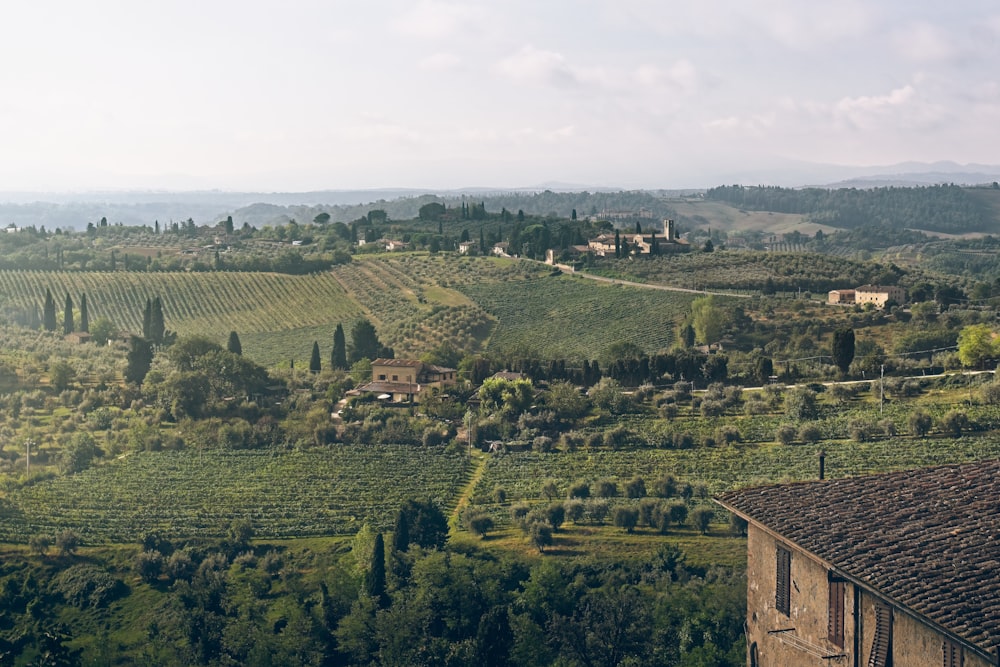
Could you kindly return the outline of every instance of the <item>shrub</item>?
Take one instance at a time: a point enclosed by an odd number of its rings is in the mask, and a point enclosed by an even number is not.
[[[637,509],[628,507],[617,507],[615,510],[613,520],[615,526],[623,528],[628,533],[632,533],[638,522],[639,513]]]
[[[963,430],[967,428],[969,424],[967,415],[963,412],[951,410],[941,418],[940,424],[943,432],[947,433],[953,437],[960,437]]]
[[[609,512],[609,505],[607,501],[602,499],[596,499],[590,501],[587,505],[587,514],[592,522],[598,524],[603,524]]]
[[[797,434],[796,428],[790,424],[783,424],[776,430],[776,437],[777,441],[784,445],[789,445],[795,441]]]
[[[468,513],[465,519],[465,523],[468,530],[481,538],[485,538],[487,532],[493,528],[493,519],[488,515],[481,512]]]
[[[612,480],[604,479],[597,482],[596,486],[595,495],[601,498],[607,498],[616,497],[618,493],[617,485]]]
[[[691,514],[691,519],[694,527],[698,529],[701,534],[708,534],[710,526],[714,513],[712,509],[705,507],[698,507]]]
[[[919,409],[911,413],[908,419],[909,430],[914,435],[918,437],[924,437],[930,431],[933,421],[930,415]]]
[[[672,501],[666,508],[666,516],[670,522],[679,526],[684,524],[688,517],[688,508],[685,502],[679,501]]]
[[[806,443],[813,444],[822,439],[822,432],[818,425],[813,423],[807,423],[800,427],[798,435],[800,440]]]
[[[575,524],[579,524],[585,516],[586,507],[584,501],[577,499],[568,500],[564,503],[565,517]]]
[[[668,498],[677,494],[677,480],[672,474],[666,474],[655,480],[653,487],[653,495],[660,498]]]
[[[645,483],[642,477],[635,477],[626,484],[625,491],[626,497],[634,499],[644,497],[646,494],[646,490]]]
[[[569,498],[576,498],[585,499],[590,497],[590,487],[588,483],[581,481],[571,486],[569,490]]]
[[[162,571],[163,557],[158,551],[141,551],[136,557],[133,567],[136,574],[145,582],[150,583],[156,580]]]
[[[90,564],[78,564],[68,568],[55,577],[52,583],[52,590],[62,596],[66,603],[81,609],[103,607],[127,593],[127,588],[124,583],[96,565]]]
[[[550,478],[544,482],[541,488],[541,495],[550,501],[559,496],[558,486],[556,480]]]
[[[716,437],[718,441],[727,444],[742,442],[742,436],[738,428],[733,425],[724,425],[717,430]]]
[[[523,503],[519,503],[512,506],[510,510],[511,516],[515,522],[520,523],[526,518],[530,511],[530,506]]]
[[[505,488],[499,485],[496,485],[493,490],[493,498],[495,503],[502,504],[506,503],[507,497],[507,492]]]
[[[558,502],[551,503],[545,511],[545,516],[553,531],[558,531],[565,519],[565,511],[562,503]]]

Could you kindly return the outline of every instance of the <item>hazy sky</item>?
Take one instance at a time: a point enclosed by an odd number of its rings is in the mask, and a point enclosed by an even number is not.
[[[857,165],[920,161],[1000,163],[1000,7],[995,0],[820,2],[806,0],[589,0],[401,1],[35,0],[6,3],[0,14],[0,190],[119,188],[299,190],[397,186],[436,188],[474,186],[516,187],[554,181],[621,187],[681,187],[714,185],[734,174],[752,174],[785,160]]]

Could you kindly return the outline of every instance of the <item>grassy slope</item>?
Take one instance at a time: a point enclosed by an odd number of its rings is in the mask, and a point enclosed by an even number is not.
[[[500,321],[490,345],[498,348],[530,350],[546,358],[596,358],[613,342],[630,342],[649,352],[667,348],[671,344],[677,323],[688,313],[691,300],[697,295],[636,288],[594,282],[567,276],[559,276],[491,285],[465,285],[460,289]]]
[[[711,228],[727,232],[752,231],[760,231],[772,234],[782,234],[797,231],[812,237],[818,229],[826,232],[836,231],[836,228],[811,222],[804,215],[768,212],[764,211],[745,211],[721,202],[714,202],[690,199],[670,200],[669,204],[674,211],[682,228],[689,227]]]

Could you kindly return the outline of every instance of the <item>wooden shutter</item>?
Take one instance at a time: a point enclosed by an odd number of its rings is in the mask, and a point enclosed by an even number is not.
[[[962,649],[960,646],[950,641],[945,641],[943,645],[943,663],[944,667],[964,667],[964,657]]]
[[[842,581],[829,581],[828,627],[828,639],[833,645],[844,648],[845,624],[845,583]]]
[[[776,609],[787,616],[790,615],[790,568],[791,552],[783,547],[777,546],[776,569]]]
[[[875,632],[868,664],[868,667],[892,667],[892,612],[891,608],[880,603],[876,602],[875,607]]]

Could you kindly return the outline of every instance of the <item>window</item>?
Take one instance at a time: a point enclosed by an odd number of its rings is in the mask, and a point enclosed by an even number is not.
[[[829,582],[828,623],[828,640],[837,647],[844,648],[845,623],[844,613],[845,601],[845,582],[841,580],[833,580],[832,573]]]
[[[385,381],[386,379],[386,375],[384,374],[380,374],[377,378],[381,381]]]
[[[946,640],[943,644],[943,667],[963,667],[964,663],[964,656],[961,646],[953,642]]]
[[[875,630],[873,638],[871,651],[867,667],[892,667],[892,612],[891,608],[881,603],[875,602]]]
[[[393,375],[391,380],[395,382],[398,381],[398,375]]]
[[[775,605],[777,610],[787,616],[790,615],[790,587],[791,582],[790,571],[791,551],[781,546],[777,546],[776,571],[776,598]]]

